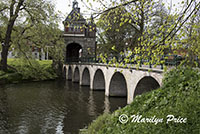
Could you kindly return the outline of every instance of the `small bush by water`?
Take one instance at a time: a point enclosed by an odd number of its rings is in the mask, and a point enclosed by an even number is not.
[[[8,65],[16,69],[17,70],[10,69],[6,72],[0,71],[0,84],[11,83],[17,83],[21,81],[31,81],[48,80],[57,78],[57,76],[52,67],[52,61],[50,60],[38,61],[40,60],[31,60],[29,64],[28,61],[21,59],[8,59]],[[31,66],[30,64],[31,62]]]
[[[88,134],[145,134],[193,134],[200,134],[200,71],[194,69],[188,68],[179,67],[178,69],[174,69],[167,73],[164,78],[163,85],[160,89],[137,96],[132,103],[133,104],[128,105],[122,109],[118,110],[111,114],[104,114],[99,117],[89,125],[88,129],[83,130],[81,133]],[[128,116],[128,122],[122,124],[119,120],[120,115],[125,114]],[[126,121],[126,117],[122,119]],[[142,118],[135,118],[140,116]],[[156,124],[156,118],[158,122]],[[172,119],[173,115],[175,117]]]

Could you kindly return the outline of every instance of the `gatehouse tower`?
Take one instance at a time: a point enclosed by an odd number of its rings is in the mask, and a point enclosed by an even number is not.
[[[94,23],[92,15],[89,21],[88,21],[84,18],[80,11],[80,9],[76,0],[74,0],[72,5],[72,9],[71,11],[63,22],[64,26],[64,35],[63,35],[65,43],[65,61],[68,62],[73,62],[81,60],[79,59],[82,58],[88,58],[95,57],[96,43],[96,26]]]

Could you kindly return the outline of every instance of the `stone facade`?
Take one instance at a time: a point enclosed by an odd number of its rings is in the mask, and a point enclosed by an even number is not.
[[[72,10],[63,22],[64,26],[64,32],[63,37],[65,41],[66,46],[65,53],[65,60],[68,59],[78,58],[82,57],[86,58],[89,57],[93,57],[95,56],[96,40],[96,26],[94,23],[92,16],[91,15],[91,19],[87,22],[84,18],[80,12],[80,8],[78,6],[78,2],[75,0],[74,0],[72,8]]]
[[[67,47],[68,45],[73,43],[75,44],[79,44],[82,48],[81,57],[94,57],[95,53],[95,48],[96,38],[79,37],[69,36],[64,36],[65,43],[66,47],[64,48],[66,48],[64,52],[65,52],[65,55],[67,55]],[[66,59],[66,56],[65,57]]]

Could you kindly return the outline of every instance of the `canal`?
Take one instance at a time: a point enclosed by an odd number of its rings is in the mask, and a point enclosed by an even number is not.
[[[17,84],[6,85],[4,86],[0,85],[0,134],[75,134],[79,132],[79,129],[86,127],[89,124],[101,114],[105,112],[112,112],[120,107],[124,107],[126,104],[126,98],[109,98],[105,96],[103,91],[92,91],[86,86],[81,86],[77,83],[73,83],[70,81],[47,81],[43,82],[36,82]]]

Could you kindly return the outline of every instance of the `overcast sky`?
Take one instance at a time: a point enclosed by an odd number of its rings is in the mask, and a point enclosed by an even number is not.
[[[56,5],[56,10],[61,12],[62,14],[63,19],[67,16],[72,9],[72,2],[75,0],[53,0]],[[86,6],[85,5],[86,3],[88,7],[90,5],[87,2],[87,0],[77,0],[78,4],[79,2],[79,7],[81,8],[81,12],[84,16],[87,15],[89,17],[91,15],[92,11],[88,10]],[[181,5],[177,3],[182,1],[183,0],[163,0],[163,2],[167,4],[167,3],[171,3],[169,2],[172,1],[172,5],[175,4],[176,4],[177,8],[178,7]],[[90,1],[94,9],[99,7],[100,6],[97,2],[93,2],[93,0],[89,0],[89,3]]]
[[[54,0],[54,1],[56,5],[56,9],[61,11],[63,14],[68,13],[71,11],[72,3],[74,0]],[[79,7],[83,10],[81,11],[86,11],[87,9],[85,5],[84,4],[85,2],[88,6],[87,1],[87,0],[77,0],[78,4],[79,2]],[[90,1],[91,1],[92,5],[95,7],[99,6],[97,4],[97,2],[93,2],[93,0],[88,0]],[[183,0],[172,0],[173,5],[174,4],[178,4],[177,3]],[[168,3],[170,3],[171,0],[163,0],[163,2]],[[91,11],[88,12],[91,13]]]

